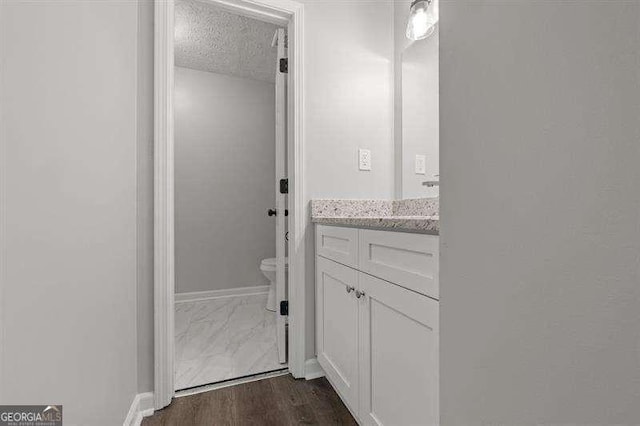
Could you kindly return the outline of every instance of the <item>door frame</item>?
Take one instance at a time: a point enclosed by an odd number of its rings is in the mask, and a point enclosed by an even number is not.
[[[174,0],[155,0],[154,56],[154,408],[159,409],[169,405],[174,395],[174,358],[175,342],[174,317],[175,269],[174,192]],[[305,376],[305,343],[306,339],[305,292],[305,231],[307,224],[304,188],[303,80],[304,75],[303,64],[304,8],[302,4],[292,0],[207,0],[217,6],[235,13],[280,25],[286,25],[288,32],[288,52],[289,62],[287,108],[288,112],[287,133],[289,193],[289,275],[288,286],[289,301],[288,368],[294,377],[299,378]]]

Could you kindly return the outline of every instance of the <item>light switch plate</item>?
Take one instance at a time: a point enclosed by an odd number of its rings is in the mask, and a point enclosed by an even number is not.
[[[368,149],[359,149],[359,170],[370,171],[371,169],[371,151]]]
[[[426,173],[426,156],[424,155],[416,155],[415,158],[415,174],[425,175]]]

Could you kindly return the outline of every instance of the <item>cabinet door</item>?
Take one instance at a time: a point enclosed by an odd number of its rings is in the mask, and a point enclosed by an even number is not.
[[[316,256],[316,309],[317,357],[329,380],[353,413],[357,415],[359,398],[358,390],[359,384],[358,373],[358,337],[359,303],[355,296],[357,286],[358,272],[353,269],[321,257]]]
[[[360,308],[360,372],[361,384],[360,417],[365,425],[384,425],[388,426],[405,425],[437,425],[439,421],[438,346],[438,302],[427,297],[363,273],[359,273],[359,283],[363,295],[359,298]]]

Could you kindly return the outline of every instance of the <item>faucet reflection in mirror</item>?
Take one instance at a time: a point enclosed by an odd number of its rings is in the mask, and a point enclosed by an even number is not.
[[[439,180],[433,180],[429,181],[426,181],[422,183],[423,186],[430,187],[435,187],[439,186]],[[439,173],[438,175],[434,175],[434,177],[438,177],[439,179]]]

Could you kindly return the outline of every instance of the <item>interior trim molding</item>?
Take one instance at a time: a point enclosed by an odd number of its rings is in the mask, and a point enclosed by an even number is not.
[[[199,301],[222,298],[229,297],[264,294],[269,292],[269,285],[261,285],[257,286],[252,286],[236,288],[194,292],[176,293],[175,296],[175,303],[179,303]]]
[[[174,0],[155,0],[154,79],[154,242],[154,408],[160,409],[170,404],[174,394],[174,356],[175,338],[174,333],[175,275],[174,196],[174,120],[173,110],[174,70]],[[306,277],[305,272],[306,250],[306,230],[308,222],[304,178],[304,135],[303,124],[304,106],[303,93],[304,61],[303,57],[304,5],[292,0],[207,0],[212,3],[235,13],[287,26],[289,43],[288,50],[290,69],[288,75],[288,118],[287,141],[290,185],[289,202],[290,215],[288,228],[289,234],[289,329],[288,364],[293,377],[300,378],[305,376],[306,344]]]
[[[174,0],[156,0],[154,16],[154,135],[154,360],[154,407],[159,409],[169,405],[174,393],[174,299],[175,277],[174,204],[174,132],[173,99],[174,69]]]
[[[288,111],[292,111],[288,118],[287,142],[288,166],[290,181],[289,208],[291,212],[288,223],[289,239],[288,249],[289,257],[288,294],[289,304],[289,320],[288,365],[291,373],[296,379],[304,376],[306,356],[306,324],[307,320],[306,309],[306,234],[309,214],[307,208],[305,185],[304,154],[305,145],[304,136],[304,60],[303,52],[304,40],[304,6],[300,3],[288,0],[268,0],[274,5],[290,12],[291,16],[288,26],[288,53],[290,68],[288,75]]]
[[[307,380],[311,380],[326,376],[325,373],[318,361],[316,357],[305,361],[305,373],[304,378]]]
[[[154,412],[154,395],[150,392],[142,393],[135,395],[124,422],[122,426],[139,426],[141,423],[143,418],[152,415]]]

